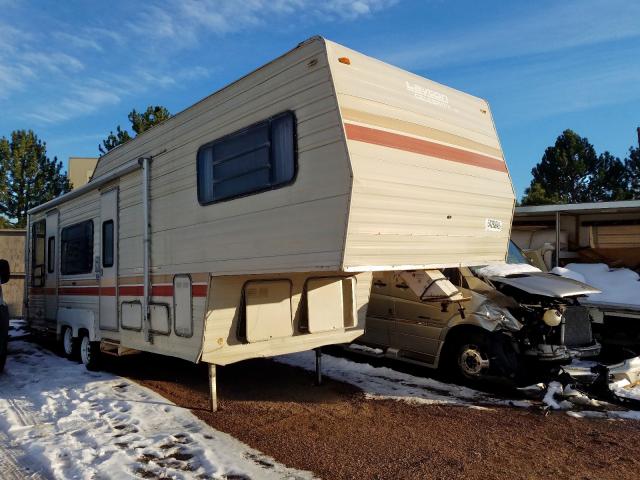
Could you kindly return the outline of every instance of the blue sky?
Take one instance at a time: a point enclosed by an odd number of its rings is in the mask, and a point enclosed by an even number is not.
[[[137,2],[114,0],[108,2],[0,0],[0,136],[19,128],[31,128],[47,142],[49,154],[66,161],[69,156],[97,156],[99,142],[118,124],[128,128],[127,113],[133,108],[140,110],[151,104],[166,105],[174,114],[317,33],[350,47],[489,101],[518,195],[529,185],[531,168],[564,128],[571,128],[590,139],[598,151],[608,150],[623,158],[630,146],[637,143],[635,128],[640,125],[640,2],[631,0],[502,1],[386,0],[241,0],[177,0]]]

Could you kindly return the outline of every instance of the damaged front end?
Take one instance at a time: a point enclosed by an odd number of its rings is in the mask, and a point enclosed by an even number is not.
[[[568,363],[572,358],[589,358],[599,355],[602,346],[593,338],[592,321],[588,309],[581,306],[576,302],[579,296],[595,290],[585,285],[567,284],[561,278],[559,283],[557,277],[542,273],[512,274],[504,277],[494,276],[484,279],[494,287],[495,293],[491,299],[507,310],[523,326],[512,334],[518,345],[520,352],[524,357],[544,362]]]

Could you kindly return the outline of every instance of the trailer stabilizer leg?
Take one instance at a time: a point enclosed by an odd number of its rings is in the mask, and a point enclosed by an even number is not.
[[[315,382],[317,386],[323,385],[322,384],[322,353],[321,348],[317,348],[315,349],[316,361],[316,378]]]
[[[211,411],[214,412],[218,411],[217,393],[216,364],[209,364],[209,383],[210,389],[211,407]]]

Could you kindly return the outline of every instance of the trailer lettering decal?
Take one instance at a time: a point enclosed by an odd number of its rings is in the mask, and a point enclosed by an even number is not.
[[[381,130],[348,123],[345,123],[345,128],[348,139],[416,153],[454,162],[485,168],[506,173],[507,169],[505,162],[485,155],[429,141]]]
[[[408,92],[412,93],[415,98],[424,102],[432,104],[440,107],[449,109],[450,108],[448,96],[444,94],[429,88],[423,87],[417,84],[405,81],[405,85]]]

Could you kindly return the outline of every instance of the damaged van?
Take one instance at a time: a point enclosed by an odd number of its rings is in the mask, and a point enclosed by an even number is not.
[[[517,256],[518,267],[509,263],[495,266],[451,268],[441,271],[429,271],[430,279],[424,283],[429,288],[437,284],[447,296],[420,294],[412,283],[413,272],[375,272],[364,335],[356,341],[361,344],[382,349],[383,355],[434,368],[442,367],[459,377],[474,382],[498,377],[515,379],[526,363],[533,362],[550,364],[567,362],[572,358],[586,358],[598,355],[601,347],[593,338],[588,310],[577,303],[578,297],[599,291],[583,283],[542,272],[527,264],[515,246],[511,243],[509,257]]]

